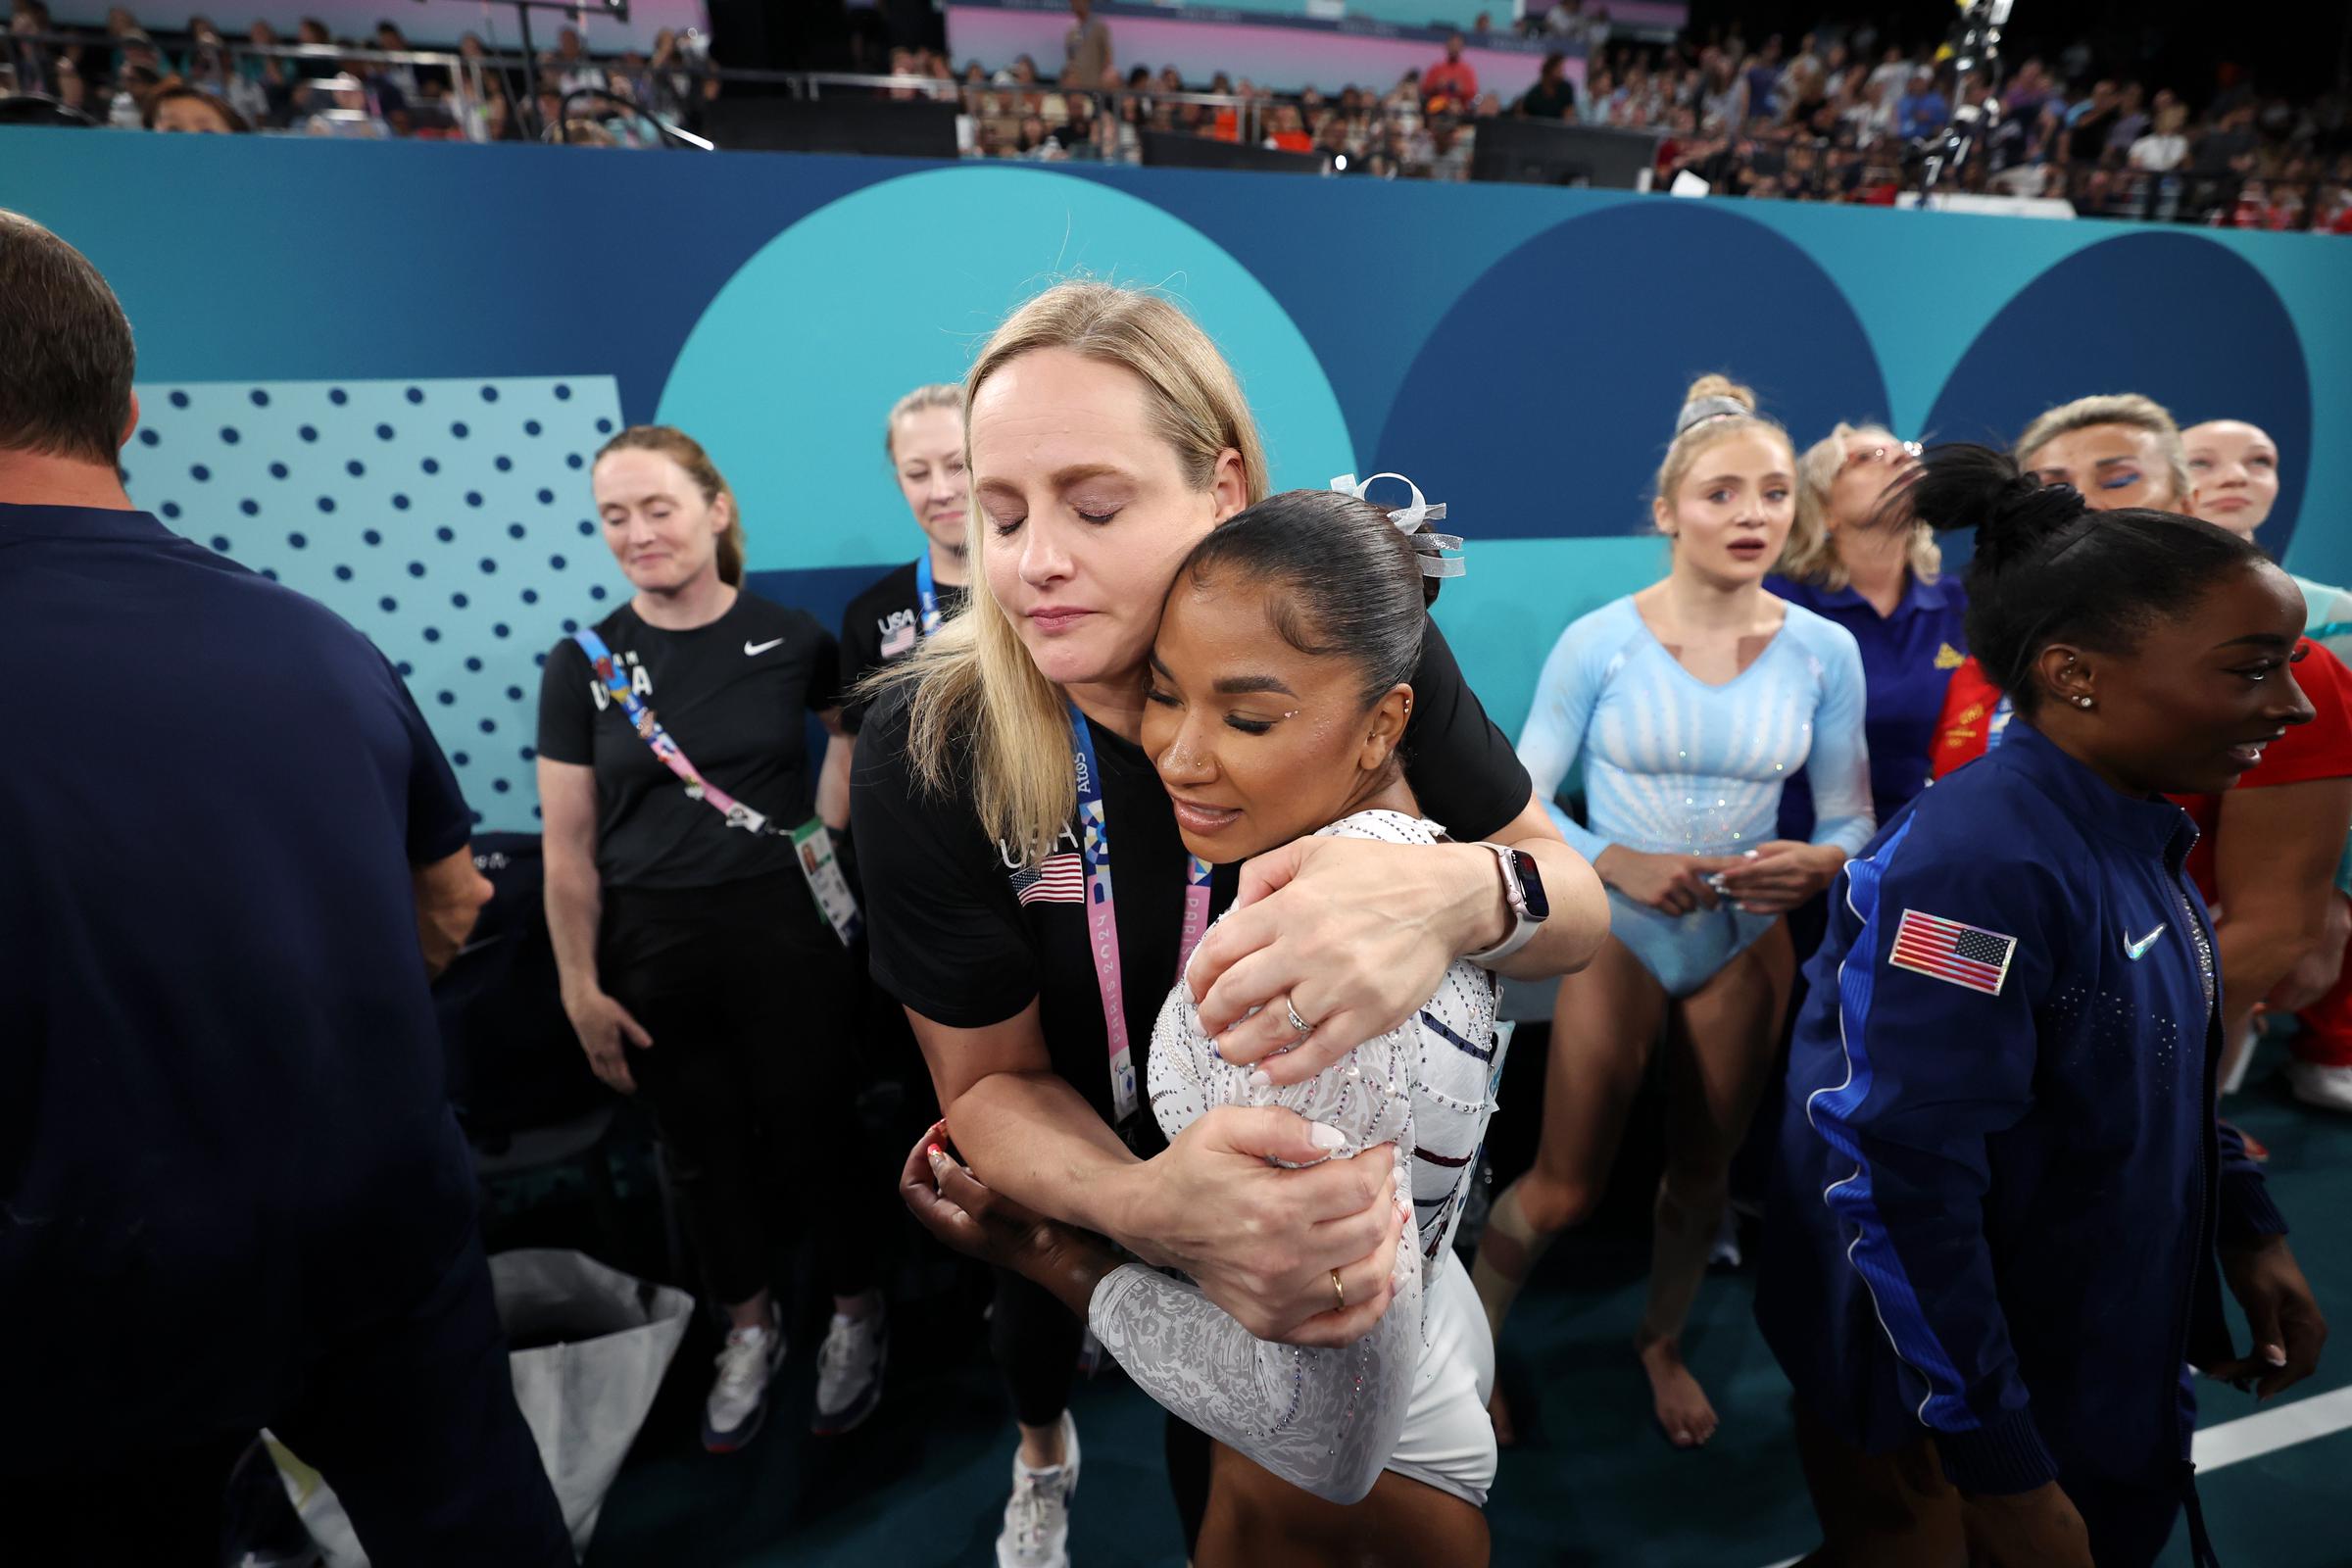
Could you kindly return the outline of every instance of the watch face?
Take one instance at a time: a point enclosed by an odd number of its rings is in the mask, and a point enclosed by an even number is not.
[[[1542,880],[1538,863],[1533,856],[1521,851],[1512,851],[1513,858],[1521,887],[1522,897],[1530,918],[1539,922],[1546,919],[1549,913],[1548,901]]]

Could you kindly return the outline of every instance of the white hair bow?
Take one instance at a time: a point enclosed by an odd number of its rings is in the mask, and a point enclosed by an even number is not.
[[[1446,556],[1440,552],[1462,550],[1461,536],[1420,531],[1425,525],[1446,517],[1446,503],[1429,503],[1412,480],[1401,474],[1387,470],[1358,480],[1352,472],[1333,478],[1330,489],[1369,502],[1368,490],[1380,478],[1395,478],[1405,485],[1412,499],[1406,507],[1386,512],[1389,518],[1409,540],[1419,560],[1421,574],[1430,577],[1454,577],[1464,575],[1466,566],[1460,556]]]

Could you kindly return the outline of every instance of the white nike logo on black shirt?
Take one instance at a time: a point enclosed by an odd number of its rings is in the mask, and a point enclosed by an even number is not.
[[[782,645],[785,638],[778,638],[757,644],[747,641],[744,646],[744,652],[747,657],[755,657]]]

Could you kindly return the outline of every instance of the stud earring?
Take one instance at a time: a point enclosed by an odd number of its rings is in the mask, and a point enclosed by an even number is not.
[[[2077,696],[2074,700],[2078,707],[2084,710],[2090,710],[2094,705],[2094,699],[2087,695]]]

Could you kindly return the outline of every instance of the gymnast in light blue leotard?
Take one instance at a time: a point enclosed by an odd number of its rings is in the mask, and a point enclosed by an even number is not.
[[[1551,804],[1551,814],[1572,846],[1593,862],[1613,844],[1650,854],[1743,856],[1772,839],[1784,779],[1804,768],[1820,806],[1813,842],[1856,855],[1874,832],[1868,764],[1863,739],[1864,678],[1856,642],[1844,628],[1799,606],[1788,605],[1783,627],[1745,668],[1722,685],[1707,685],[1684,667],[1651,631],[1629,595],[1586,615],[1567,628],[1545,664],[1518,750],[1540,798],[1549,803],[1581,756],[1589,827]],[[1779,914],[1743,912],[1731,898],[1677,917],[1610,888],[1611,929],[1672,999],[1690,996],[1773,926]]]
[[[1691,386],[1658,475],[1652,522],[1672,543],[1672,567],[1662,581],[1576,619],[1549,655],[1518,752],[1546,801],[1582,761],[1588,823],[1554,818],[1609,888],[1611,936],[1589,967],[1562,980],[1553,1011],[1544,1131],[1534,1167],[1494,1201],[1472,1277],[1497,1335],[1512,1297],[1551,1236],[1583,1219],[1608,1182],[1629,1108],[1654,1051],[1663,1056],[1668,1159],[1655,1203],[1649,1298],[1636,1344],[1663,1433],[1680,1447],[1705,1444],[1717,1426],[1715,1411],[1680,1357],[1679,1339],[1727,1211],[1728,1170],[1768,1074],[1792,978],[1793,953],[1782,914],[1822,891],[1873,832],[1860,654],[1849,631],[1762,588],[1793,520],[1795,458],[1785,430],[1756,414],[1753,395],[1719,376]],[[1814,789],[1820,823],[1813,843],[1773,838],[1782,784],[1799,768]],[[1508,1411],[1498,1396],[1494,1415],[1507,1442]]]

